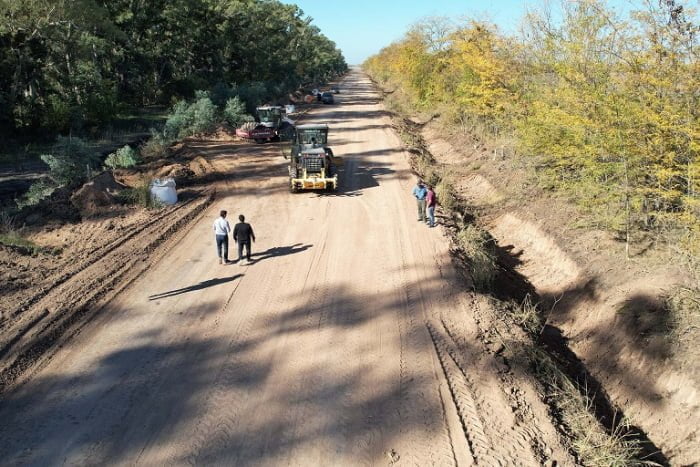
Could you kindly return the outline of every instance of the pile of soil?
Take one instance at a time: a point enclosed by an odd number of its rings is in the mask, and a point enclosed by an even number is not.
[[[70,199],[74,206],[84,215],[90,216],[100,211],[100,208],[115,204],[117,195],[126,187],[117,181],[110,171],[105,171],[84,184],[80,189],[73,193]]]
[[[195,174],[189,167],[179,163],[175,163],[163,167],[154,174],[153,178],[157,178],[161,179],[166,178],[173,178],[179,184],[193,177]]]

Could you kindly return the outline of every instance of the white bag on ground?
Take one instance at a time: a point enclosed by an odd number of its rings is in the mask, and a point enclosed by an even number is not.
[[[162,179],[154,179],[150,185],[150,192],[153,199],[165,205],[169,205],[176,204],[178,200],[177,198],[176,185],[174,178],[164,178]]]

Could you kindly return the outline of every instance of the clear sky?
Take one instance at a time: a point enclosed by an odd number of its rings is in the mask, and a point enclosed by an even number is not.
[[[410,26],[423,18],[431,16],[446,16],[455,18],[468,17],[488,20],[495,23],[506,32],[516,32],[527,8],[535,8],[542,5],[543,0],[375,0],[282,0],[286,3],[295,3],[308,15],[327,37],[334,41],[343,52],[348,64],[361,64],[366,58],[392,42],[401,38]],[[609,3],[629,8],[630,0],[616,0]]]

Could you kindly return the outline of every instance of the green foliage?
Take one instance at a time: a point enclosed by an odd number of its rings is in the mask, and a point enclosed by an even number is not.
[[[16,203],[19,208],[36,205],[53,194],[57,187],[55,184],[44,180],[42,180],[32,184],[27,192],[23,196],[22,198],[17,200]]]
[[[79,138],[63,137],[59,137],[53,147],[51,154],[47,154],[41,155],[41,159],[49,166],[49,178],[59,186],[75,186],[84,181],[92,168],[98,166],[99,162],[99,157],[91,151],[85,143]]]
[[[147,179],[143,179],[136,187],[130,188],[123,190],[119,193],[118,198],[122,203],[140,206],[149,209],[158,208],[162,206],[151,194],[149,181]]]
[[[191,99],[196,89],[216,88],[211,99],[221,109],[229,98],[237,94],[250,110],[271,96],[279,97],[305,83],[327,80],[347,70],[342,54],[296,5],[290,5],[274,0],[226,1],[196,0],[174,0],[166,2],[148,2],[79,0],[54,2],[29,2],[18,0],[0,0],[0,108],[0,129],[7,129],[14,135],[23,131],[27,136],[42,129],[67,133],[94,126],[113,118],[119,106],[141,107],[153,104],[168,104],[174,99]],[[236,83],[240,86],[229,86],[217,83]]]
[[[524,22],[526,34],[521,37],[506,37],[493,25],[471,21],[460,24],[432,19],[415,26],[401,39],[367,60],[363,66],[377,81],[407,96],[413,111],[438,108],[464,131],[486,142],[504,138],[535,166],[541,187],[567,193],[597,225],[614,231],[629,242],[651,233],[662,235],[692,251],[700,253],[700,191],[696,182],[700,179],[700,75],[700,53],[697,17],[683,9],[675,11],[673,2],[648,2],[623,22],[600,1],[562,2],[559,12],[530,13]]]
[[[250,120],[250,115],[246,115],[246,107],[237,96],[227,100],[226,105],[223,112],[225,120],[233,127],[237,127],[244,122]]]
[[[142,145],[139,149],[140,155],[145,159],[157,159],[166,157],[168,152],[169,143],[165,139],[162,133],[151,129],[151,138]]]
[[[112,169],[119,168],[127,168],[132,167],[140,163],[141,159],[137,151],[128,145],[124,146],[108,156],[104,162],[104,165]]]
[[[196,100],[189,104],[185,101],[180,101],[176,103],[171,114],[167,120],[162,134],[165,141],[171,143],[178,139],[203,133],[213,131],[218,120],[217,109],[206,92],[198,91]]]
[[[467,225],[459,231],[457,235],[458,245],[465,254],[475,289],[482,291],[486,291],[490,290],[496,275],[497,269],[496,259],[494,249],[494,241],[487,232],[474,225]]]

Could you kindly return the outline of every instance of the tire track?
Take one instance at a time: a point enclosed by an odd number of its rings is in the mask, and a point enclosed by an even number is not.
[[[125,248],[115,248],[108,252],[97,261],[85,266],[77,273],[72,275],[70,281],[63,284],[67,288],[69,283],[76,288],[65,293],[62,287],[53,288],[35,307],[37,311],[26,315],[38,315],[44,319],[32,320],[23,330],[16,333],[17,337],[5,344],[0,354],[3,360],[0,370],[0,395],[4,392],[51,349],[55,347],[55,343],[66,335],[75,333],[93,316],[99,312],[100,307],[95,304],[113,297],[126,287],[151,265],[154,260],[148,261],[149,255],[160,248],[162,256],[167,250],[161,246],[184,225],[199,217],[213,199],[211,195],[193,204],[166,227],[153,225],[150,230],[142,230],[142,238],[147,240],[141,245],[123,242],[119,245]],[[51,311],[43,305],[46,301],[54,303]]]
[[[401,265],[399,294],[402,305],[398,317],[401,336],[401,376],[400,391],[402,426],[410,424],[405,418],[406,414],[416,410],[416,406],[421,407],[421,418],[423,425],[423,436],[416,436],[415,430],[407,434],[412,451],[409,458],[409,462],[417,465],[424,464],[424,460],[417,458],[417,453],[426,454],[432,463],[442,465],[454,465],[455,461],[450,439],[446,424],[446,418],[439,403],[440,395],[437,387],[438,381],[434,380],[432,372],[417,377],[413,374],[413,368],[429,369],[433,367],[432,355],[419,349],[426,349],[426,344],[429,345],[430,337],[425,335],[423,324],[425,317],[422,309],[416,308],[416,299],[408,282],[408,263],[405,256],[407,249],[402,233],[397,231],[393,237],[398,239],[399,260]],[[423,385],[429,387],[432,393],[431,400],[426,400]],[[405,231],[405,220],[401,220],[400,225]],[[437,443],[428,433],[438,437]],[[437,414],[441,415],[439,422],[435,419]],[[411,364],[409,368],[408,361],[409,353]]]

